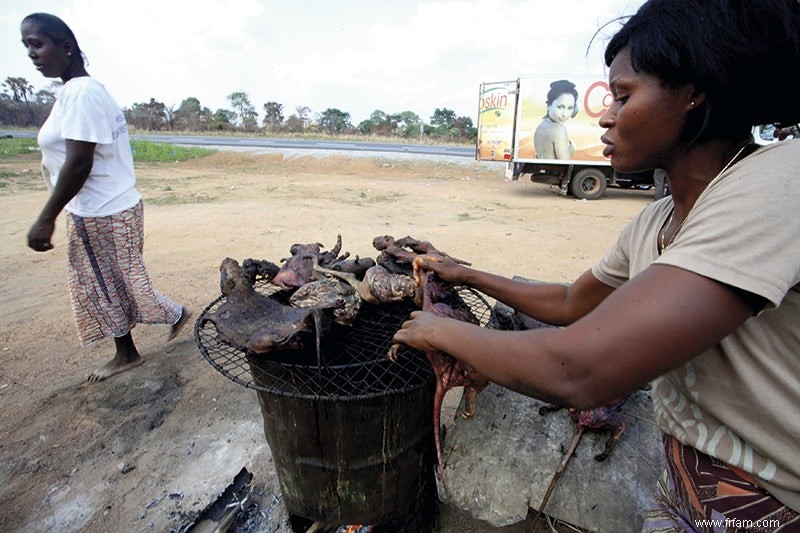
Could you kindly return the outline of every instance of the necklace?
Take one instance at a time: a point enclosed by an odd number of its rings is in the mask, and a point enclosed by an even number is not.
[[[660,240],[659,247],[661,254],[665,250],[667,246],[671,245],[679,231],[681,230],[688,216],[683,219],[675,230],[672,232],[668,241],[666,241],[666,236],[667,230],[672,223],[674,215],[674,206],[670,213],[670,215],[665,225],[663,230],[660,235]]]
[[[667,247],[671,245],[677,235],[681,230],[685,223],[691,213],[691,209],[677,227],[671,234],[668,240],[666,238],[667,229],[669,228],[673,221],[675,211],[673,206],[671,213],[663,229],[660,234],[659,243],[659,250],[661,254]],[[706,190],[718,181],[720,177],[738,158],[751,143],[748,142],[741,146],[741,147],[736,153],[709,183],[706,187]]]

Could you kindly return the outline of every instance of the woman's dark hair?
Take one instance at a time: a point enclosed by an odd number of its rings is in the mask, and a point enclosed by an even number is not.
[[[625,21],[622,27],[610,40],[605,51],[604,61],[608,67],[620,51],[627,47],[634,71],[652,74],[673,88],[693,82],[698,91],[706,94],[706,105],[698,107],[690,121],[696,130],[692,135],[698,141],[717,137],[738,138],[754,125],[778,122],[793,123],[800,121],[800,102],[795,83],[791,80],[800,65],[800,0],[649,0],[632,16]]]
[[[72,61],[79,61],[85,64],[85,56],[80,48],[76,38],[73,32],[67,24],[61,19],[54,15],[46,13],[32,13],[24,18],[22,22],[30,22],[36,24],[42,33],[51,39],[55,44],[59,45],[65,42],[71,42],[74,48],[72,56]]]
[[[578,99],[578,93],[575,84],[567,80],[558,80],[550,83],[550,89],[547,94],[546,104],[549,106],[558,97],[563,94],[570,94],[574,96],[576,103]]]

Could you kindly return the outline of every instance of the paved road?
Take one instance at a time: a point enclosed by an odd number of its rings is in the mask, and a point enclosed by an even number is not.
[[[131,135],[135,139],[184,145],[219,146],[250,148],[296,149],[327,150],[338,150],[356,152],[363,151],[459,157],[475,158],[475,149],[471,147],[461,147],[426,145],[413,145],[390,143],[358,142],[342,141],[327,141],[247,137],[188,136],[168,135]],[[0,130],[0,136],[12,135],[18,137],[36,137],[36,131],[22,131]]]

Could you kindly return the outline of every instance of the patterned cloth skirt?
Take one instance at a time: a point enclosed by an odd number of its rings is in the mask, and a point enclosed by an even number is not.
[[[121,337],[128,333],[136,323],[151,324],[175,324],[182,314],[182,306],[171,301],[155,290],[143,262],[143,205],[141,200],[137,205],[118,214],[104,217],[81,217],[67,212],[66,223],[68,242],[68,281],[73,312],[80,342],[83,346],[106,337]]]
[[[642,530],[644,532],[737,532],[741,531],[770,533],[777,532],[800,532],[800,514],[786,506],[757,484],[749,474],[681,443],[671,435],[662,434],[665,452],[666,472],[659,485],[656,508],[648,512]]]

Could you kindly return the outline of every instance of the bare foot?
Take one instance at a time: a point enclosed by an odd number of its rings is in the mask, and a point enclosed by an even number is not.
[[[185,307],[182,307],[182,312],[181,316],[178,320],[172,327],[168,335],[167,340],[170,341],[174,339],[180,332],[186,323],[192,315],[191,311]]]
[[[143,358],[137,354],[132,360],[128,361],[118,356],[116,356],[109,362],[93,371],[87,378],[88,381],[102,381],[112,376],[139,366],[144,362]]]

